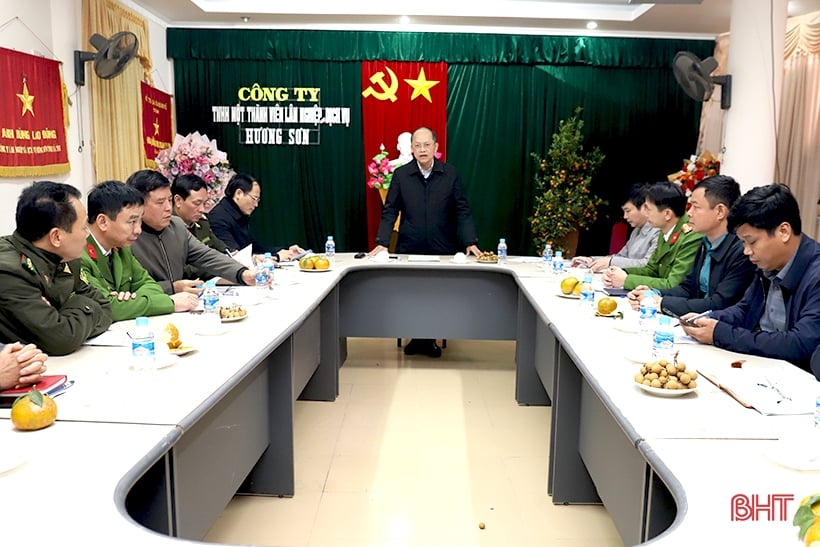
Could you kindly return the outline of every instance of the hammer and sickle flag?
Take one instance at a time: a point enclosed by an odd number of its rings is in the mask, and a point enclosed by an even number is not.
[[[362,111],[364,155],[362,184],[366,184],[367,177],[366,168],[383,144],[391,160],[399,157],[397,145],[399,135],[404,132],[411,132],[424,125],[436,132],[442,161],[446,156],[447,113],[446,109],[448,81],[447,63],[375,61],[364,61],[362,65]],[[375,244],[375,236],[381,215],[382,203],[379,192],[368,188],[365,194],[368,223],[368,241],[371,246]]]

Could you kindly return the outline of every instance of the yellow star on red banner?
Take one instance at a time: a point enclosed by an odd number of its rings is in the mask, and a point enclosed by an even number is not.
[[[441,81],[427,80],[425,75],[424,68],[422,67],[417,78],[418,79],[405,79],[404,81],[412,87],[413,87],[413,92],[410,99],[411,101],[420,96],[424,96],[432,104],[432,99],[430,93],[430,89],[439,83]]]
[[[23,86],[23,94],[16,94],[23,104],[21,116],[25,115],[27,111],[32,113],[30,114],[34,117],[33,104],[35,97],[29,94],[26,82],[24,79]]]

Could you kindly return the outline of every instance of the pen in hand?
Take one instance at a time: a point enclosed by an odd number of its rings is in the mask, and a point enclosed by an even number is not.
[[[708,310],[699,314],[688,319],[681,319],[680,322],[685,326],[697,326],[695,323],[696,320],[701,318],[708,317],[712,314],[712,310]]]

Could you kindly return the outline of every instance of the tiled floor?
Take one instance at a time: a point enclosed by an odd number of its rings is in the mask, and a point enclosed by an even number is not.
[[[449,341],[441,359],[436,360],[421,356],[405,357],[393,339],[349,339],[349,358],[340,371],[340,396],[334,403],[298,401],[295,409],[296,495],[288,499],[236,496],[204,539],[211,542],[308,547],[417,546],[539,546],[578,547],[623,545],[609,516],[601,506],[555,506],[546,493],[550,408],[517,406],[514,399],[514,343],[506,342]]]

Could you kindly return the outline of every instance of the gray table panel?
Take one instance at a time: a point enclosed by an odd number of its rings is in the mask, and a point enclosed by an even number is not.
[[[465,339],[513,340],[516,336],[518,288],[510,272],[463,268],[426,269],[391,265],[383,268],[369,268],[347,272],[340,285],[339,330],[342,337],[444,338]]]

